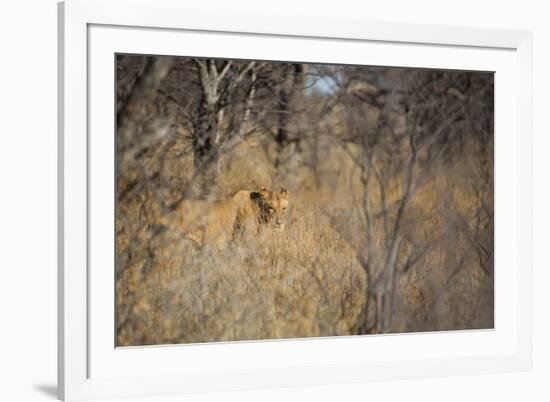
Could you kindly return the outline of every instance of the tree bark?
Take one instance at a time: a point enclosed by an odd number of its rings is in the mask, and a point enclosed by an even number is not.
[[[146,106],[154,96],[156,91],[171,69],[172,61],[171,57],[147,57],[142,71],[135,81],[133,88],[124,98],[117,116],[117,134],[122,137],[123,142],[130,143],[139,130],[139,126],[145,122],[147,118],[146,113]]]

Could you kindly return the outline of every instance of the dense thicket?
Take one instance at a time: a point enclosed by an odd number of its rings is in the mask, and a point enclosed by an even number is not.
[[[117,59],[117,344],[129,345],[482,328],[493,327],[493,73],[401,68],[326,65],[121,55]],[[226,248],[197,247],[172,229],[156,224],[155,216],[171,213],[184,198],[218,199],[241,189],[255,190],[261,186],[290,189],[290,219],[283,233],[266,233],[248,242],[236,241]]]

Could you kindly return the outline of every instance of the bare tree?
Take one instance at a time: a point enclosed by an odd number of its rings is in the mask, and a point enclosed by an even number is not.
[[[493,239],[493,85],[491,74],[448,71],[212,59],[118,56],[117,69],[117,327],[121,344],[169,343],[307,336],[314,336],[489,327],[492,321]],[[176,216],[183,200],[202,205],[255,185],[273,186],[277,179],[293,194],[287,224],[281,233],[262,233],[245,243],[237,239],[221,250],[193,244],[183,231],[164,223]],[[259,180],[270,176],[272,184]]]
[[[126,162],[137,154],[153,141],[157,140],[164,132],[160,127],[148,125],[149,120],[149,114],[147,109],[157,90],[170,71],[173,61],[171,57],[146,57],[141,70],[123,93],[118,96],[117,115],[117,141],[119,154],[123,156],[119,162],[119,166],[123,167]]]
[[[204,193],[215,181],[220,153],[224,148],[233,146],[244,138],[246,125],[250,120],[251,110],[253,106],[256,88],[256,81],[261,64],[253,61],[245,63],[236,63],[231,60],[227,61],[195,59],[194,61],[197,67],[201,88],[198,105],[197,116],[193,128],[192,139],[195,169],[199,172],[202,177],[201,183]],[[228,110],[231,110],[230,122],[226,123]]]
[[[482,151],[488,152],[487,140],[492,132],[490,113],[476,109],[484,98],[492,97],[492,89],[482,86],[476,92],[470,89],[470,76],[458,77],[441,72],[432,73],[403,71],[394,73],[392,80],[394,87],[389,93],[369,82],[369,76],[362,71],[350,70],[346,75],[332,98],[332,105],[342,103],[347,114],[348,134],[339,141],[346,151],[348,143],[358,145],[362,151],[360,156],[350,155],[361,170],[361,182],[364,189],[362,206],[366,240],[358,246],[358,257],[368,276],[365,310],[359,328],[362,333],[394,331],[394,301],[398,297],[396,283],[400,277],[421,261],[425,255],[442,241],[441,237],[428,242],[416,239],[416,234],[410,230],[411,225],[420,225],[422,217],[416,216],[414,222],[405,220],[411,201],[419,190],[435,176],[442,166],[459,153],[467,130],[472,128],[473,122],[485,121],[482,135],[477,136]],[[463,232],[478,256],[481,268],[489,276],[492,269],[492,187],[488,180],[493,173],[485,167],[483,183],[475,182],[478,200],[475,224],[471,224],[467,216],[455,213],[447,222],[447,228],[440,236],[455,237],[457,229]],[[459,88],[451,87],[451,82],[462,82],[469,89],[470,96],[463,95]],[[449,278],[453,278],[464,267],[463,258],[457,271],[450,269]],[[398,182],[400,190],[390,201],[388,194],[395,191]],[[491,107],[491,99],[484,99],[485,104]]]

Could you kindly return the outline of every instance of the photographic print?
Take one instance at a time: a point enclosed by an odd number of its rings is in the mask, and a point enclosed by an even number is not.
[[[494,328],[494,204],[493,200],[494,72],[289,62],[118,54],[116,58],[116,187],[115,191],[116,347],[130,346],[240,341],[478,329]]]

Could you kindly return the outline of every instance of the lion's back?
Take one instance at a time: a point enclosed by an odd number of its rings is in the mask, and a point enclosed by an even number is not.
[[[175,222],[176,227],[186,233],[189,238],[201,244],[219,244],[226,243],[232,239],[234,232],[237,219],[237,215],[243,211],[243,205],[246,212],[247,220],[252,212],[249,205],[250,201],[250,191],[240,190],[232,196],[224,199],[210,202],[199,200],[184,200],[177,209]]]
[[[236,193],[236,195],[239,199],[239,206],[234,224],[234,235],[241,238],[248,239],[257,233],[259,228],[259,220],[258,209],[255,203],[250,197],[251,191],[242,190]]]

